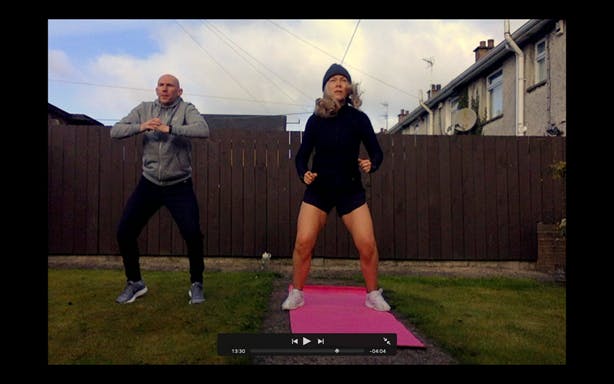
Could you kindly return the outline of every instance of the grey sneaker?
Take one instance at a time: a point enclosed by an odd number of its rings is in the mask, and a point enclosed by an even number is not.
[[[128,281],[126,286],[121,294],[117,297],[116,302],[121,304],[125,304],[134,302],[136,298],[145,294],[148,290],[148,289],[143,280],[140,280],[135,282],[131,281]]]
[[[192,283],[189,291],[188,292],[190,299],[189,304],[197,304],[201,303],[205,301],[202,283],[198,282],[193,282],[195,283]]]

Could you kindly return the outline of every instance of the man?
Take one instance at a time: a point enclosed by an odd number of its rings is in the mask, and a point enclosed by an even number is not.
[[[187,245],[191,286],[189,290],[190,304],[202,303],[205,299],[203,290],[204,256],[203,235],[200,228],[199,208],[192,182],[191,145],[189,138],[205,138],[209,136],[209,126],[193,104],[184,101],[181,97],[183,91],[176,76],[165,74],[160,77],[155,89],[158,99],[152,102],[142,102],[111,128],[110,134],[113,139],[121,139],[139,134],[143,135],[142,175],[134,191],[127,201],[117,229],[117,239],[124,266],[127,284],[122,293],[117,297],[116,302],[124,304],[130,303],[147,292],[147,287],[141,276],[139,260],[140,254],[137,241],[139,235],[151,216],[163,206],[167,207],[178,227],[181,234]]]

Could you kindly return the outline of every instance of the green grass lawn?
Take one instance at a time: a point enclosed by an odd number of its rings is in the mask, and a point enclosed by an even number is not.
[[[48,364],[250,364],[250,357],[217,356],[217,333],[258,333],[267,308],[275,274],[268,272],[206,272],[204,282],[205,304],[188,305],[188,272],[145,271],[144,276],[150,292],[129,305],[119,305],[114,300],[124,287],[124,276],[122,270],[84,270],[48,269]],[[566,364],[566,291],[564,286],[530,280],[503,278],[470,279],[466,278],[380,276],[380,284],[384,289],[384,294],[394,310],[415,325],[420,332],[450,353],[462,364]],[[357,285],[362,285],[362,278],[358,276],[351,280]]]
[[[56,270],[48,269],[48,364],[248,364],[250,359],[217,355],[217,333],[257,333],[267,306],[272,287],[273,273],[205,272],[204,287],[206,301],[198,305],[188,305],[189,275],[185,272],[143,272],[149,291],[133,303],[125,305],[115,304],[115,299],[123,289],[125,282],[123,271],[113,270]]]
[[[544,283],[531,280],[504,278],[473,279],[434,277],[391,277],[381,276],[380,282],[395,310],[402,314],[419,329],[453,355],[461,364],[566,364],[566,288],[553,283]]]

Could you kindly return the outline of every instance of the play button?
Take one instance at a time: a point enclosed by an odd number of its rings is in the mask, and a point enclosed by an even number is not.
[[[311,342],[311,340],[304,337],[303,338],[302,342],[303,344],[304,345],[305,345]]]

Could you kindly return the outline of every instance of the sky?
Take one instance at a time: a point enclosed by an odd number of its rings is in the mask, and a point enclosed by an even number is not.
[[[192,102],[202,114],[287,115],[287,130],[303,130],[307,120],[313,112],[315,99],[322,96],[322,77],[332,63],[339,63],[349,70],[353,83],[359,83],[363,104],[360,108],[368,115],[376,132],[390,128],[398,121],[398,115],[402,109],[411,111],[418,107],[420,95],[425,99],[432,83],[443,87],[475,62],[474,49],[483,41],[494,39],[495,46],[504,40],[504,19],[445,20],[307,19],[248,19],[152,20],[106,19],[102,20],[50,19],[48,23],[48,102],[70,113],[86,115],[110,126],[127,114],[141,102],[155,100],[155,86],[160,75],[168,73],[178,76],[185,101]],[[529,20],[510,19],[510,32],[514,32]]]

